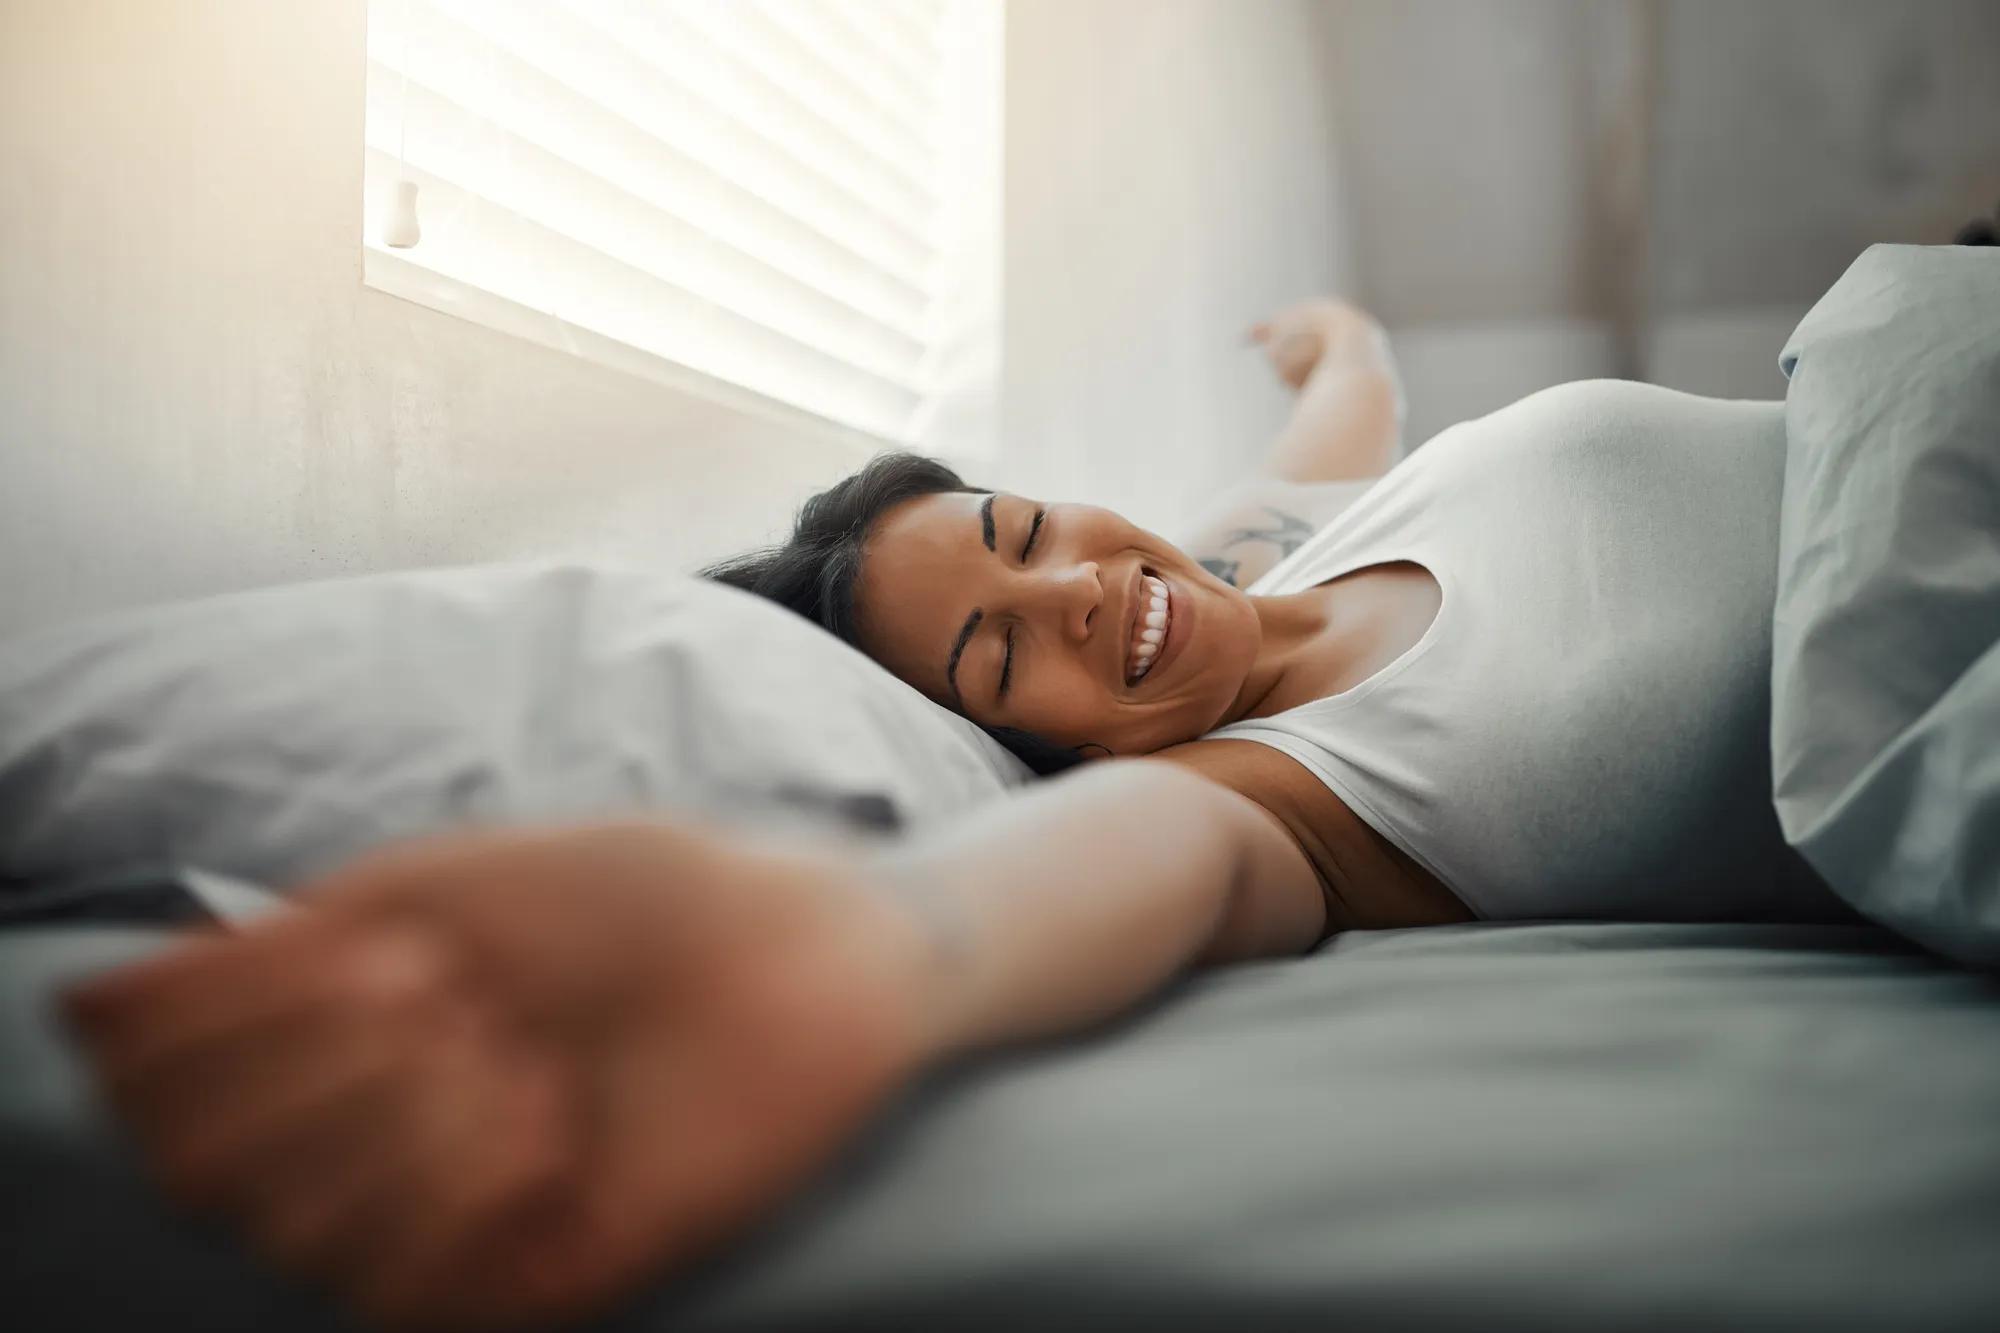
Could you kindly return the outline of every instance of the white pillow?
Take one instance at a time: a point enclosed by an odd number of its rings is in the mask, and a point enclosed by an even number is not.
[[[792,787],[843,797],[883,796],[909,824],[945,815],[1027,779],[1026,768],[982,732],[795,614],[745,593],[685,576],[567,566],[500,566],[396,574],[275,588],[117,614],[0,643],[0,876],[36,881],[155,865],[194,865],[277,885],[298,881],[391,838],[471,824],[581,818],[673,808],[744,809]]]
[[[1877,245],[1865,252],[1801,322],[1785,348],[1787,456],[1773,650],[1773,751],[1776,806],[1788,838],[1847,901],[1875,920],[1966,962],[2000,967],[2000,550],[2000,250]]]

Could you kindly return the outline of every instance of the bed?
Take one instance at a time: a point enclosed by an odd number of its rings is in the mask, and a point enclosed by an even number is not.
[[[1901,690],[1902,722],[1827,694],[1871,687],[1825,670],[1814,654],[1874,631],[1825,619],[1904,596],[1820,597],[1836,555],[1804,496],[1789,495],[1774,686],[1780,810],[1819,871],[1874,925],[1508,923],[1343,935],[1306,959],[1233,967],[1188,980],[1138,1014],[1072,1041],[937,1072],[903,1099],[810,1193],[708,1269],[651,1291],[605,1320],[617,1329],[745,1330],[790,1328],[1991,1329],[2000,1310],[2000,979],[1975,967],[2000,940],[1990,733],[2000,576],[1954,593],[1956,657],[1901,652],[1937,677]],[[62,981],[162,947],[205,900],[175,898],[191,867],[282,886],[392,837],[443,827],[670,808],[758,824],[808,823],[860,837],[948,818],[1027,779],[999,746],[810,627],[736,592],[654,572],[510,565],[342,580],[124,614],[0,645],[0,921],[0,1278],[16,1328],[125,1329],[141,1320],[214,1330],[345,1327],[333,1306],[267,1272],[225,1234],[165,1208],[100,1110],[47,1002]],[[1912,309],[1991,308],[1957,257],[1895,256],[1859,270],[1864,298],[1902,291]],[[2000,403],[1949,414],[1907,374],[1896,399],[1942,439],[1959,498]],[[1852,387],[1837,329],[1787,351],[1806,385]],[[1967,383],[2000,384],[2000,336],[1960,315]],[[1885,411],[1788,405],[1788,433],[1881,426]],[[1921,348],[1908,324],[1869,317],[1852,327]],[[1976,552],[2000,522],[1960,503]],[[1832,743],[1865,711],[1874,750]],[[1920,481],[1922,449],[1887,456]],[[1925,550],[1949,550],[1933,521]]]
[[[907,1099],[815,1194],[715,1270],[642,1299],[610,1326],[710,1330],[806,1328],[1529,1329],[1986,1330],[2000,1304],[2000,983],[1927,957],[1872,927],[1578,925],[1551,923],[1354,934],[1302,961],[1243,966],[1197,979],[1135,1019],[1067,1045],[941,1075]],[[155,933],[76,927],[0,935],[6,1086],[0,1105],[8,1302],[22,1328],[125,1329],[141,1311],[212,1331],[342,1326],[320,1301],[267,1275],[223,1236],[164,1212],[104,1124],[39,1002],[53,979],[157,946]]]

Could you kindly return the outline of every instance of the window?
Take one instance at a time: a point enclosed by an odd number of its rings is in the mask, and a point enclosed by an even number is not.
[[[369,6],[364,267],[369,285],[643,374],[901,444],[923,445],[948,428],[955,455],[978,456],[999,353],[1000,0],[372,0]],[[415,185],[420,238],[408,248],[389,245],[385,231],[401,181]]]

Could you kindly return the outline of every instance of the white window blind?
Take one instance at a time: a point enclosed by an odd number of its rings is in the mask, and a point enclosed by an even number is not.
[[[887,441],[921,444],[943,420],[966,432],[998,363],[1000,0],[370,0],[366,131],[365,270],[370,285],[631,369],[796,410]],[[416,184],[421,238],[410,248],[389,248],[382,229],[400,181]],[[959,438],[951,452],[978,455],[979,441]]]

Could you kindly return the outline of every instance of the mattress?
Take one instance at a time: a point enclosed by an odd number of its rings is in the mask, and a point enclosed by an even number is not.
[[[1138,1014],[1086,1037],[944,1070],[913,1090],[810,1194],[708,1270],[657,1288],[610,1318],[607,1327],[742,1330],[808,1327],[1278,1329],[1987,1329],[2000,1302],[2000,982],[1935,961],[1866,926],[1482,924],[1344,936],[1307,958],[1239,966],[1193,978]],[[16,1327],[126,1328],[138,1312],[209,1330],[342,1327],[318,1298],[266,1273],[224,1234],[173,1215],[155,1199],[97,1110],[43,1003],[54,981],[158,946],[159,934],[69,926],[0,932],[0,1224],[7,1309],[38,1316]]]

